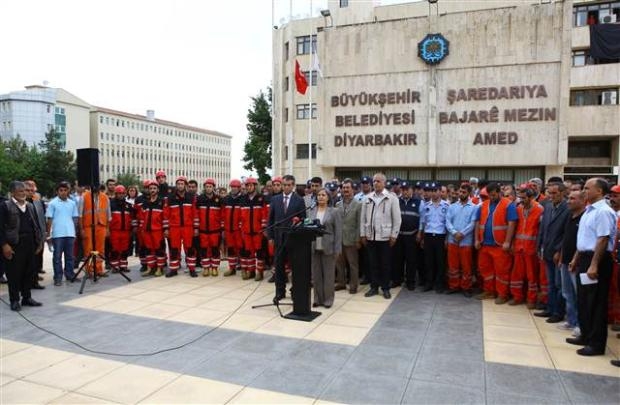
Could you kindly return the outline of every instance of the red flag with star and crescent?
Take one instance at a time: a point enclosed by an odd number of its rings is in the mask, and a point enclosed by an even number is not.
[[[300,65],[299,64],[297,60],[295,62],[295,78],[296,88],[299,93],[303,95],[304,95],[307,89],[308,85],[308,83],[305,76],[301,71]]]

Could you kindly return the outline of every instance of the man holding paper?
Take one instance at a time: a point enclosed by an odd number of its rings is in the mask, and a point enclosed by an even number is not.
[[[584,189],[586,198],[589,204],[580,221],[577,236],[577,252],[569,267],[576,268],[579,275],[577,279],[578,315],[581,333],[579,337],[566,339],[567,343],[585,346],[577,351],[577,354],[585,356],[604,355],[607,338],[607,306],[612,267],[612,258],[611,254],[616,231],[616,217],[614,212],[605,201],[604,197],[609,191],[609,185],[603,178],[592,178],[586,182]]]

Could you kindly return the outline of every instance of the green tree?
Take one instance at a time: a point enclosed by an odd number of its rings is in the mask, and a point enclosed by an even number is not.
[[[126,187],[134,185],[138,187],[139,191],[141,189],[140,186],[141,183],[139,178],[136,174],[132,173],[121,173],[123,174],[118,174],[117,179],[116,177],[117,184],[123,185]]]
[[[35,146],[29,146],[18,134],[16,137],[0,141],[0,179],[2,182],[2,193],[6,193],[8,189],[8,184],[14,180],[21,180],[36,179],[37,170],[40,166],[41,154]]]
[[[246,126],[249,136],[244,146],[244,155],[243,160],[246,164],[242,167],[247,170],[254,170],[258,174],[259,182],[263,184],[270,179],[266,171],[272,167],[272,120],[271,115],[272,89],[269,87],[266,94],[261,90],[257,96],[252,98],[252,105],[248,112],[247,116],[248,122]]]
[[[73,153],[63,150],[63,146],[60,140],[60,136],[53,129],[45,135],[45,139],[38,144],[41,149],[38,167],[32,167],[32,178],[36,181],[39,192],[43,195],[51,196],[54,195],[55,186],[60,181],[67,181],[72,183],[76,180],[77,174],[76,164]]]

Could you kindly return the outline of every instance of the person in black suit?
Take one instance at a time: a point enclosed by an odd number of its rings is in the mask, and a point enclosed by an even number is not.
[[[295,186],[295,178],[291,175],[284,175],[282,183],[283,194],[275,195],[270,202],[269,219],[268,227],[266,231],[268,239],[273,241],[275,246],[275,273],[276,293],[274,299],[274,303],[286,297],[286,278],[284,268],[284,261],[288,258],[288,253],[285,245],[288,237],[288,233],[294,217],[302,219],[306,217],[306,206],[303,198],[294,192]]]

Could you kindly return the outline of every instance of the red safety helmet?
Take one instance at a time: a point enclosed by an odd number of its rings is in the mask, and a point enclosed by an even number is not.
[[[147,187],[149,187],[153,185],[159,187],[159,185],[156,180],[147,180]]]
[[[147,188],[150,184],[152,180],[146,179],[148,180],[144,180],[143,183],[142,182],[144,188]]]
[[[188,182],[187,178],[184,176],[180,176],[175,180],[175,184],[180,181],[186,182],[184,183],[187,184]]]
[[[486,187],[485,187],[479,191],[481,192],[479,193],[481,197],[489,197],[489,195]]]
[[[611,187],[611,192],[614,193],[620,193],[620,185],[613,185],[615,186]]]
[[[203,184],[206,185],[206,184],[210,184],[214,187],[216,186],[216,182],[215,179],[211,178],[207,178],[204,182]]]
[[[114,192],[117,193],[125,193],[126,191],[125,187],[122,185],[118,185],[114,188]]]
[[[282,183],[282,179],[283,180],[281,176],[274,176],[272,179],[272,183],[279,182],[277,183]]]
[[[156,178],[163,177],[167,177],[165,172],[162,170],[160,170],[156,172]]]
[[[236,179],[232,179],[229,184],[230,187],[241,187],[241,183],[240,180]]]
[[[257,179],[252,177],[248,177],[245,181],[246,184],[252,184],[256,185],[258,184]]]

